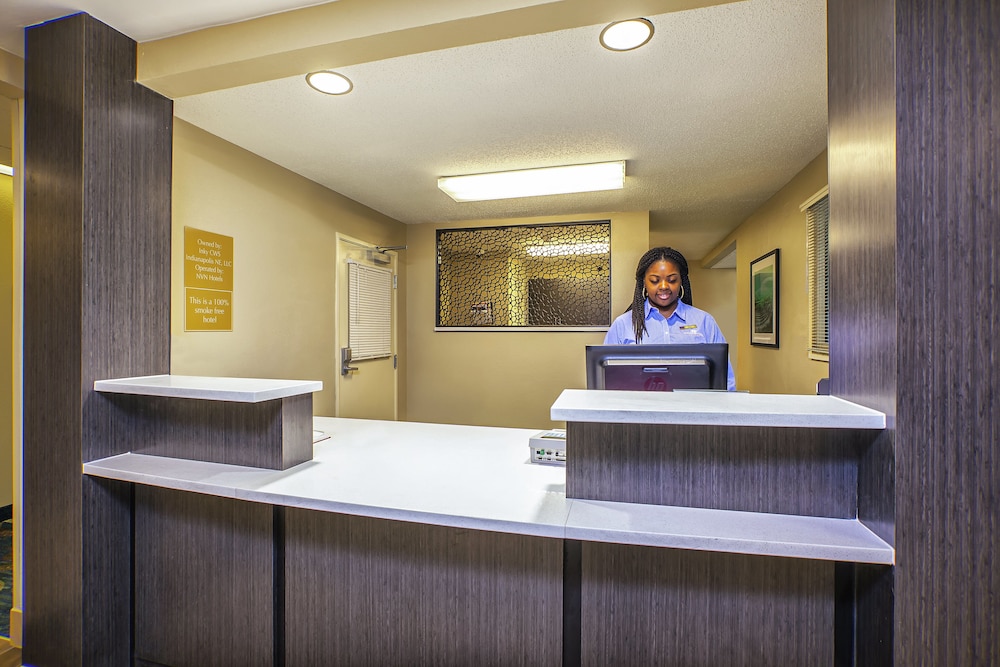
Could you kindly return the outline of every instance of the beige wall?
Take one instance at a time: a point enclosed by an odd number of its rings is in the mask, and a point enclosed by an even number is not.
[[[554,425],[549,416],[550,407],[564,388],[585,388],[585,345],[603,343],[604,332],[435,331],[435,234],[437,229],[548,222],[563,222],[611,219],[612,223],[612,313],[622,313],[631,301],[635,264],[648,247],[648,213],[610,213],[466,222],[444,225],[412,225],[407,227],[407,313],[407,419],[411,421],[518,427],[545,429]]]
[[[0,355],[0,506],[12,505],[14,498],[15,478],[15,393],[19,384],[19,378],[15,379],[15,369],[20,365],[20,349],[15,347],[15,327],[19,325],[15,312],[15,295],[20,293],[19,265],[15,260],[15,247],[20,248],[19,224],[16,224],[14,199],[14,178],[0,174],[0,349],[7,351]],[[14,167],[14,153],[13,146],[18,127],[17,101],[0,94],[0,164]],[[5,60],[0,56],[0,79],[6,78],[3,73]]]
[[[21,58],[4,50],[0,50],[0,96],[13,99],[21,98],[23,96],[24,84],[24,60]],[[5,103],[7,100],[0,100]]]
[[[13,468],[14,452],[13,446],[14,382],[14,361],[17,354],[13,347],[14,313],[14,227],[13,177],[0,174],[0,240],[0,349],[7,351],[0,355],[0,507],[13,504],[14,472]],[[9,105],[10,101],[0,96],[0,104]]]
[[[20,174],[23,156],[21,152],[24,110],[23,89],[23,61],[0,50],[0,160],[16,169],[14,178],[0,176],[0,223],[4,229],[0,243],[0,271],[4,285],[0,290],[5,303],[0,308],[5,323],[0,325],[0,344],[8,351],[0,361],[0,441],[0,504],[13,504],[12,512],[14,527],[12,544],[13,558],[13,583],[9,638],[14,646],[21,646],[22,563],[23,557],[20,534],[22,522],[21,491],[21,434],[22,296],[23,200]]]
[[[706,269],[701,267],[698,261],[689,261],[689,274],[693,297],[693,305],[708,312],[713,316],[730,346],[730,361],[735,369],[738,368],[739,355],[737,315],[737,282],[735,269]]]
[[[321,380],[325,388],[314,396],[314,413],[333,416],[339,359],[335,322],[336,233],[341,233],[387,247],[405,243],[404,225],[178,119],[174,134],[172,237],[171,370],[173,374],[308,379]],[[234,237],[233,331],[229,332],[185,332],[183,292],[183,228],[188,226]],[[400,340],[405,340],[405,268],[401,261],[399,302]],[[405,386],[405,359],[401,359],[400,386]],[[400,391],[400,414],[405,414],[405,396]]]
[[[713,250],[709,257],[736,241],[737,267],[735,274],[737,349],[733,358],[738,388],[756,393],[813,394],[818,380],[828,375],[828,363],[808,359],[809,310],[807,293],[805,215],[798,207],[827,184],[827,154],[825,149],[784,187],[756,211]],[[776,248],[780,249],[779,334],[779,349],[750,346],[750,295],[749,268],[750,262]],[[726,309],[722,303],[716,304],[713,297],[697,305],[716,314]],[[708,270],[701,273],[722,272],[727,270]]]

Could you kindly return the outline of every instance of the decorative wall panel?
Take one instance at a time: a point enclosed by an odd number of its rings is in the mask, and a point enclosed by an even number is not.
[[[274,661],[274,553],[276,546],[272,532],[274,508],[270,505],[138,485],[135,492],[135,657],[153,664],[181,667],[203,665],[239,667],[280,664]]]
[[[832,665],[834,656],[834,564],[829,562],[714,553],[584,542],[582,573],[582,665],[725,665],[742,666],[777,665]]]
[[[610,325],[610,221],[587,223],[533,225],[441,230],[437,231],[437,327],[606,327]]]
[[[560,665],[562,660],[562,575],[563,545],[562,540],[349,516],[290,508],[286,514],[285,666],[292,667],[322,665],[539,665]]]

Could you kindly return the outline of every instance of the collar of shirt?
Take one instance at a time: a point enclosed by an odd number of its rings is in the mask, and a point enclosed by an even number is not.
[[[668,323],[675,317],[682,322],[686,322],[690,306],[683,302],[678,300],[676,309],[669,318],[664,318],[654,306],[653,308],[648,299],[645,302],[645,320],[652,318],[659,319],[665,319]]]

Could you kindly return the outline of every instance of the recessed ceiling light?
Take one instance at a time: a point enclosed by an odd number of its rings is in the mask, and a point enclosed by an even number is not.
[[[512,171],[445,177],[438,178],[438,187],[457,202],[478,201],[620,189],[624,187],[625,161],[610,162],[529,169]]]
[[[653,24],[649,20],[642,18],[637,18],[611,23],[603,29],[600,36],[600,43],[607,49],[615,51],[626,51],[638,48],[649,42],[652,37],[654,30]]]
[[[333,95],[342,95],[350,92],[353,88],[353,84],[350,79],[338,72],[328,71],[319,71],[310,73],[306,75],[306,80],[309,85],[316,90],[323,93]]]

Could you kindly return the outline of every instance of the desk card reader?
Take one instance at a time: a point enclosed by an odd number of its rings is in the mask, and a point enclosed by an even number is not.
[[[540,432],[530,437],[529,442],[532,463],[559,465],[566,465],[566,429],[553,429]]]

